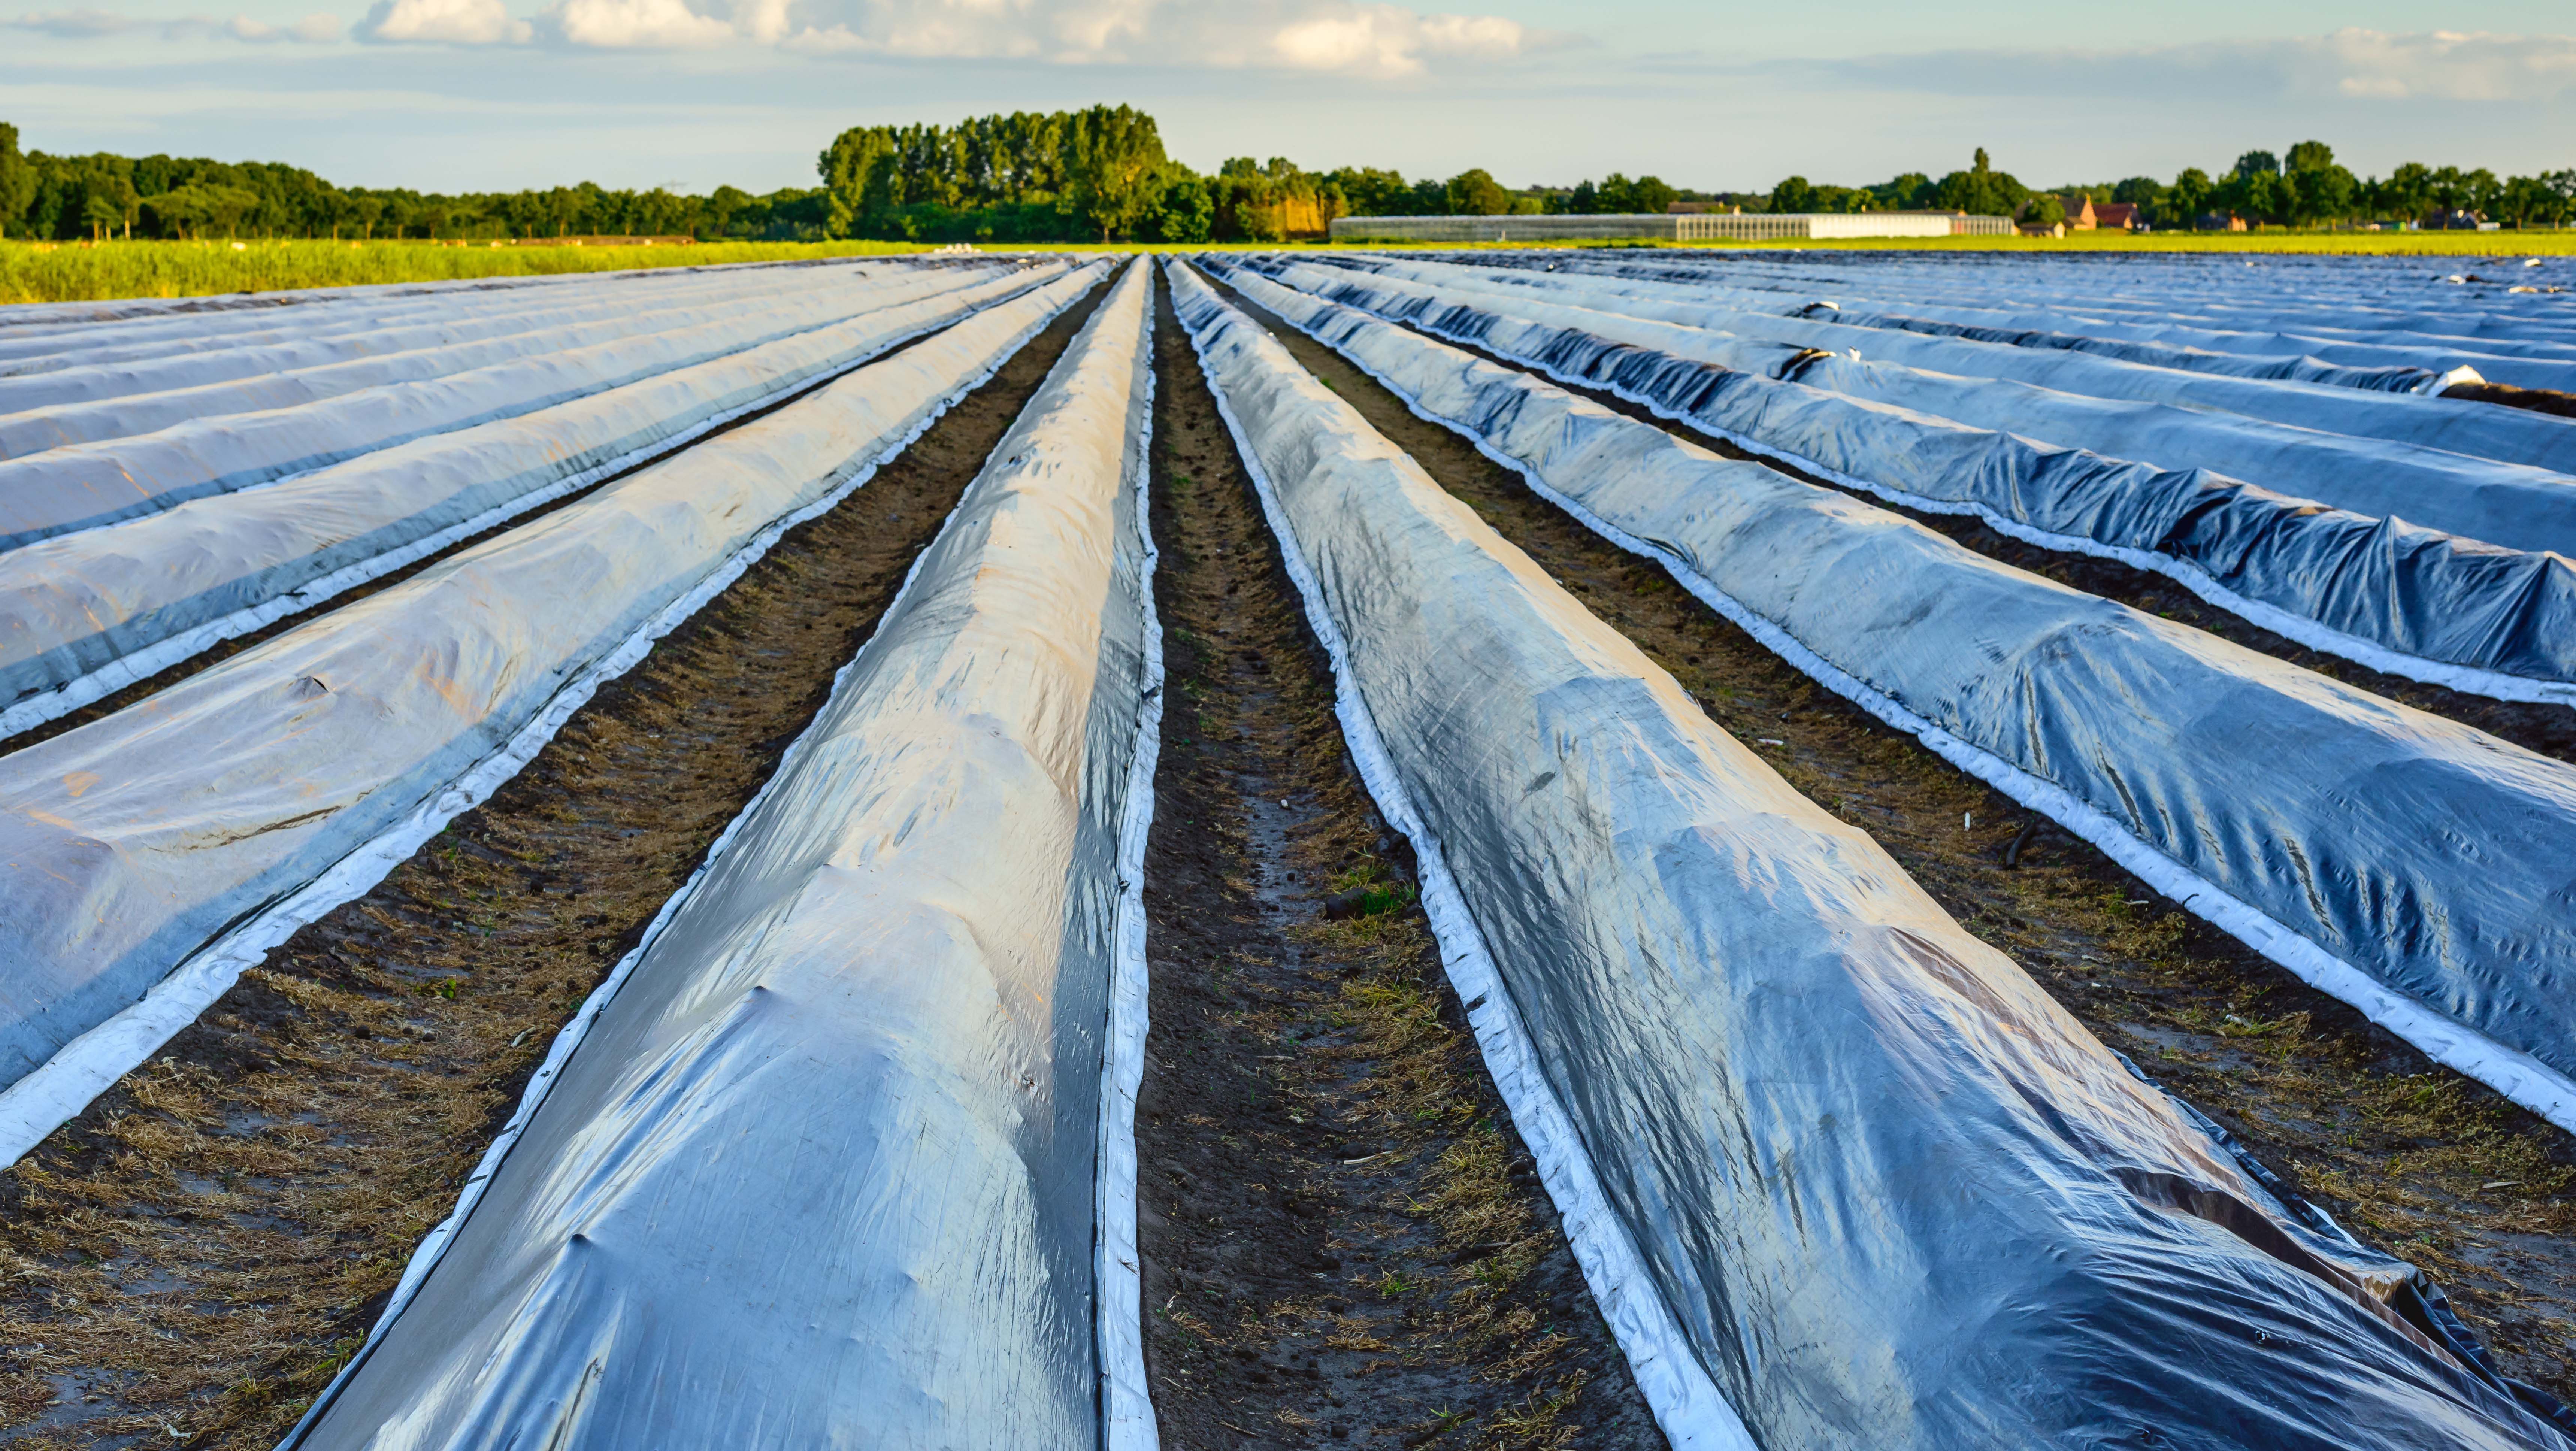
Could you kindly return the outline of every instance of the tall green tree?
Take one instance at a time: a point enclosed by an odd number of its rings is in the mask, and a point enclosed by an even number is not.
[[[0,122],[0,238],[8,235],[8,224],[19,219],[26,211],[36,192],[39,182],[37,171],[20,149],[18,128],[13,124]]]
[[[1508,215],[1514,211],[1514,197],[1483,168],[1474,168],[1450,178],[1444,188],[1448,215],[1485,216]]]
[[[2156,225],[2170,228],[2189,228],[2197,225],[2200,217],[2211,209],[2214,196],[2214,184],[2209,176],[2198,168],[2187,168],[2178,174],[2157,210]]]
[[[1068,208],[1098,230],[1103,241],[1130,236],[1161,195],[1157,182],[1168,161],[1154,118],[1129,106],[1093,106],[1073,117],[1066,192]]]
[[[1976,215],[2009,216],[2018,215],[2030,191],[2009,173],[1993,169],[1986,149],[1976,148],[1971,168],[1946,175],[1935,191],[1935,206]]]

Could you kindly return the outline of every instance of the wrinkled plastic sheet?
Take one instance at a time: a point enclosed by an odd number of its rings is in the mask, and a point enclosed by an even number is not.
[[[2281,379],[2378,392],[2439,392],[2447,371],[2413,363],[2353,366],[2315,357],[2287,341],[2271,355],[2111,338],[2090,332],[2090,321],[2055,312],[2004,313],[1990,310],[1951,308],[1904,299],[1856,297],[1838,288],[1831,297],[1789,283],[1732,285],[1697,280],[1668,294],[1682,299],[1724,303],[1787,316],[1812,317],[1851,326],[1901,329],[2017,346],[2080,351],[2151,366],[2256,379]],[[1535,264],[1513,257],[1439,259],[1487,266],[1489,276],[1546,287],[1561,254],[1543,254],[1550,260]],[[1587,267],[1575,269],[1588,275],[1664,283],[1650,268],[1633,272]],[[1377,271],[1386,263],[1366,255],[1335,254],[1337,264]]]
[[[2091,269],[2057,269],[2083,280],[2069,284],[2044,272],[2023,277],[2008,289],[1967,291],[1906,281],[1883,261],[1829,270],[1781,271],[1756,262],[1715,267],[1672,262],[1614,260],[1578,252],[1483,254],[1474,259],[1491,265],[1708,282],[1747,288],[1776,288],[1837,301],[1857,286],[1879,299],[1905,299],[1906,310],[1922,317],[2007,327],[2066,329],[2096,340],[2258,355],[2306,354],[2330,363],[2359,367],[2412,366],[2446,374],[2465,365],[2489,380],[2556,389],[2576,388],[2576,346],[2554,341],[2446,336],[2441,333],[2341,329],[2256,313],[2194,314],[2187,299],[2168,295],[2162,303],[2132,297],[2121,285],[2126,279]],[[2333,273],[2307,272],[2288,286],[2306,289],[2331,280]]]
[[[736,577],[786,529],[836,503],[1102,275],[1095,266],[975,316],[769,415],[608,485],[585,498],[222,662],[101,720],[0,758],[0,1084],[0,1152],[11,1160],[211,1003],[242,969],[309,919],[364,891],[448,821],[514,775],[581,703]]]
[[[1272,269],[1284,281],[1518,361],[1575,385],[1608,390],[1703,432],[1913,508],[1974,515],[2001,531],[2043,546],[2108,557],[2174,577],[2211,601],[2308,645],[2390,672],[2509,700],[2576,700],[2576,566],[2561,554],[2497,548],[2392,518],[2324,507],[2199,469],[2169,469],[2062,447],[1648,347],[1631,346],[1577,327],[1526,321],[1429,291],[1292,266]],[[1779,360],[1757,347],[1726,350],[1735,365],[1771,362],[1806,376],[1798,359]],[[2530,502],[2569,514],[2576,544],[2576,494],[2562,502],[2551,485]],[[1653,339],[1692,347],[1693,336],[1670,329]]]
[[[1751,463],[1730,461],[1529,377],[1355,312],[1239,276],[1247,296],[1351,357],[1429,418],[1464,434],[1598,530],[1665,563],[1685,584],[1818,679],[2139,869],[2156,887],[2455,1067],[2576,1131],[2576,952],[2565,863],[2576,860],[2576,769],[2163,620],[2001,565],[1894,515]],[[2427,933],[2419,921],[2477,927]]]
[[[1361,765],[1382,807],[1412,830],[1445,959],[1488,965],[1664,1306],[1762,1449],[2090,1445],[2367,1451],[2568,1445],[2480,1361],[2423,1278],[2282,1196],[2189,1110],[2146,1083],[2008,961],[1955,923],[1868,836],[1810,804],[1702,714],[1673,680],[1435,484],[1256,327],[1194,286],[1178,304],[1272,502],[1282,542],[1343,689],[1343,712],[1384,755]]]
[[[0,359],[59,346],[64,338],[86,340],[107,335],[141,335],[151,332],[178,339],[246,330],[292,331],[357,314],[387,314],[424,302],[442,306],[481,294],[620,286],[642,291],[720,275],[785,274],[811,269],[867,270],[885,264],[873,259],[816,259],[473,278],[267,291],[173,298],[133,298],[0,306]],[[919,265],[918,259],[906,258],[899,265]]]
[[[1845,254],[1831,259],[1773,251],[1732,254],[1713,267],[1705,257],[1595,257],[1580,264],[1636,275],[1730,281],[1755,276],[1845,286],[1864,276],[1879,290],[1901,285],[1917,296],[1976,304],[2027,300],[2150,319],[2218,322],[2229,327],[2291,327],[2381,341],[2479,342],[2536,356],[2576,357],[2576,326],[2561,299],[2512,295],[2513,285],[2537,282],[2563,286],[2576,280],[2565,259],[2543,259],[2540,267],[2505,265],[2502,286],[2470,278],[2496,268],[2475,262],[2454,273],[2439,259],[2405,258],[2384,267],[2359,258],[2213,258],[2196,267],[2137,257],[1915,260],[1886,253]]]
[[[2003,380],[2080,398],[2158,404],[2186,414],[2225,415],[2301,430],[2441,451],[2546,470],[2566,485],[2565,471],[2576,467],[2576,420],[2463,400],[2358,390],[2306,382],[2228,377],[2149,366],[2076,352],[2028,349],[1968,339],[1844,325],[1827,313],[1795,318],[1697,297],[1689,286],[1630,279],[1550,276],[1541,281],[1522,271],[1407,259],[1380,261],[1376,272],[1463,289],[1529,295],[1535,283],[1550,300],[1625,315],[1732,333],[1985,384]],[[2097,437],[2067,436],[2052,441],[2103,449]]]
[[[0,553],[0,737],[56,717],[206,648],[296,612],[683,443],[1004,297],[1060,274],[1062,266],[1040,266],[898,304],[524,415],[419,439],[261,488],[191,500],[168,510]]]
[[[826,296],[801,295],[760,304],[708,303],[697,323],[652,334],[509,361],[449,376],[372,388],[289,407],[196,418],[135,437],[72,444],[0,462],[0,549],[157,511],[192,498],[265,484],[419,437],[525,413],[843,320],[861,312],[971,285],[979,277],[945,270],[854,284]]]
[[[153,431],[196,417],[287,407],[374,386],[444,376],[511,360],[705,321],[709,304],[771,306],[802,293],[829,307],[832,293],[856,275],[823,273],[768,287],[763,279],[741,278],[651,296],[517,297],[512,307],[453,308],[397,326],[337,332],[250,347],[177,353],[154,349],[128,362],[84,358],[78,365],[18,377],[0,376],[0,457],[18,457],[47,448]]]
[[[1133,1163],[1102,1158],[1102,1070],[1120,934],[1141,965],[1141,903],[1119,879],[1140,869],[1156,687],[1142,509],[1151,278],[1137,263],[999,446],[811,727],[597,1005],[572,1052],[427,1269],[419,1261],[364,1357],[288,1444],[306,1448],[930,1448],[1151,1447],[1132,1283],[1120,1308],[1095,1293],[1102,1217],[1133,1213]]]

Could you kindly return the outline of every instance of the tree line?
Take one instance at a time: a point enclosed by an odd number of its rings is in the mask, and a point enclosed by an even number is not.
[[[2262,150],[2248,151],[2215,177],[2200,168],[2185,168],[2169,182],[2142,175],[2105,183],[2034,190],[1991,166],[1986,151],[1978,149],[1973,166],[1934,180],[1922,172],[1906,173],[1872,187],[1819,186],[1793,174],[1766,193],[1733,198],[1748,211],[1827,212],[1937,209],[2016,217],[2043,225],[2061,220],[2065,198],[2136,204],[2151,226],[2180,230],[2232,217],[2253,225],[2320,227],[2369,222],[2415,222],[2461,214],[2518,226],[2561,225],[2576,219],[2576,168],[2501,178],[2488,169],[2404,163],[2383,177],[2360,177],[2336,161],[2331,146],[2311,139],[2291,146],[2285,156]]]
[[[1570,186],[1507,187],[1481,167],[1442,179],[1365,166],[1310,172],[1286,158],[1232,158],[1206,176],[1168,157],[1153,116],[1128,106],[998,114],[942,125],[850,127],[818,156],[819,186],[754,194],[726,185],[705,195],[580,185],[511,192],[445,194],[338,186],[305,169],[274,163],[20,151],[17,128],[0,122],[0,235],[49,239],[303,237],[466,240],[603,235],[684,235],[706,240],[867,239],[1011,244],[1093,240],[1274,242],[1324,233],[1336,216],[1660,213],[1678,200],[1738,206],[1748,211],[1825,212],[1937,209],[2055,222],[2067,195],[2134,203],[2156,227],[2187,227],[2214,213],[2261,224],[2311,226],[2467,212],[2523,226],[2576,220],[2576,169],[2513,177],[2410,163],[2381,178],[2356,178],[2321,141],[2300,142],[2283,157],[2249,151],[2221,176],[2186,168],[2168,183],[2144,175],[2102,185],[2031,189],[1977,150],[1972,164],[1937,178],[1911,171],[1874,186],[1844,187],[1788,176],[1766,193],[1704,193],[1618,173]]]

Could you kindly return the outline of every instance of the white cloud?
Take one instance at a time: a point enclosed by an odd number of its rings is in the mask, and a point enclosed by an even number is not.
[[[785,41],[787,48],[814,54],[923,59],[1031,60],[1066,65],[1121,64],[1224,69],[1261,68],[1393,78],[1421,74],[1439,61],[1497,62],[1568,44],[1572,37],[1536,30],[1499,16],[1423,13],[1392,4],[1337,0],[803,0],[806,23]]]
[[[607,49],[662,49],[703,48],[727,43],[735,37],[735,27],[728,21],[695,13],[681,0],[561,0],[538,18],[547,31],[570,45]],[[783,29],[783,7],[777,23]]]
[[[379,0],[356,31],[361,39],[389,43],[435,43],[459,45],[523,44],[533,38],[533,25],[510,16],[503,0]]]
[[[9,28],[37,32],[61,38],[86,38],[114,34],[129,28],[135,23],[121,16],[97,10],[84,9],[46,14],[25,14],[8,23]]]
[[[789,0],[735,0],[734,26],[740,33],[761,44],[776,44],[789,34]]]
[[[2402,35],[2347,28],[2301,46],[2292,72],[2305,87],[2331,90],[2342,96],[2396,100],[2416,98],[2473,101],[2518,101],[2547,99],[2576,87],[2576,36],[2515,36],[2448,32]]]

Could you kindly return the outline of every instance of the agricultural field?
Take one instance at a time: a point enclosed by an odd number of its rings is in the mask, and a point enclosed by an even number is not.
[[[0,1447],[813,1447],[1294,1448],[2576,1448],[2576,259],[2487,237],[2459,257],[2097,247],[893,252],[891,248],[287,250],[123,277],[1,272],[0,371]]]

